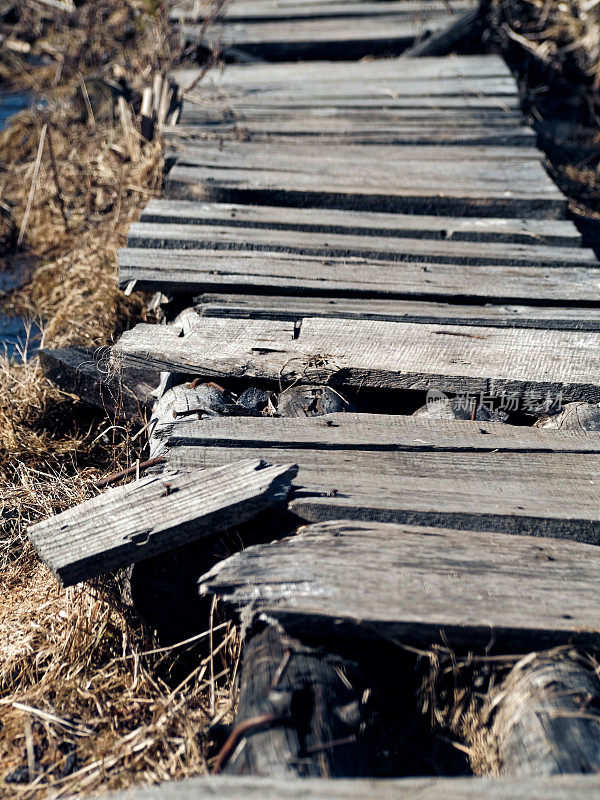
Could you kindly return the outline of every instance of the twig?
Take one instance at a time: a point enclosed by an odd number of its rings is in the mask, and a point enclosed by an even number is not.
[[[138,464],[129,467],[100,480],[96,484],[97,488],[102,488],[124,477],[134,474],[138,468]],[[144,462],[139,462],[139,469],[144,470],[151,467],[165,462],[167,460],[163,457],[155,457],[157,458],[150,459]]]
[[[134,129],[130,110],[124,97],[119,95],[117,102],[120,117],[131,161],[135,164],[139,159],[141,154],[139,142],[137,138],[137,133]]]
[[[88,120],[91,125],[95,127],[95,119],[88,92],[82,75],[78,72],[78,78],[80,86],[86,107],[88,115]]]
[[[213,648],[214,644],[213,640],[214,622],[214,613],[217,599],[215,594],[212,599],[210,612],[209,625],[209,629],[210,671],[210,712],[213,717],[215,713],[215,688],[214,665],[214,652]]]
[[[37,182],[38,175],[42,157],[47,128],[47,123],[44,124],[41,132],[37,155],[33,174],[32,181],[25,212],[21,225],[17,243],[17,248],[21,247],[30,213]]]
[[[216,761],[211,771],[214,774],[218,774],[228,760],[238,743],[248,732],[272,725],[276,724],[294,726],[294,721],[289,717],[271,713],[267,713],[246,719],[236,726],[226,741],[219,753]]]

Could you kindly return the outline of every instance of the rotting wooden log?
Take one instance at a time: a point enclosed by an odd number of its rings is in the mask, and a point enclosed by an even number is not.
[[[274,778],[209,776],[170,781],[151,786],[137,786],[128,790],[106,794],[106,800],[225,800],[346,800],[419,800],[536,800],[600,800],[600,778],[596,775],[569,775],[516,780],[481,778],[455,778],[353,779],[349,780],[305,779],[296,781]]]
[[[446,26],[437,28],[428,36],[417,42],[405,51],[403,56],[413,58],[421,57],[442,56],[446,55],[466,40],[474,38],[482,30],[480,10],[476,8],[465,12],[461,14]]]
[[[542,428],[546,430],[577,430],[600,431],[600,406],[597,404],[583,403],[567,403],[557,414],[551,415],[544,415],[535,423],[536,427]]]
[[[112,489],[77,506],[29,528],[29,536],[40,556],[54,573],[63,586],[67,586],[219,532],[250,519],[260,511],[284,504],[297,468],[288,466],[267,466],[259,459],[249,459],[220,468],[200,471],[169,471],[145,477],[123,486]]]
[[[600,384],[597,353],[600,347],[600,333],[588,332],[439,325],[340,319],[304,318],[299,328],[294,322],[200,317],[198,324],[186,335],[165,326],[141,324],[124,333],[112,350],[114,361],[162,370],[185,370],[191,375],[269,380],[274,383],[313,383],[393,389],[436,390],[461,394],[468,392],[498,397],[507,393],[516,398],[547,398],[550,403],[577,400],[600,402]]]
[[[63,391],[77,395],[83,402],[103,410],[111,417],[126,418],[139,422],[144,420],[154,401],[152,394],[159,382],[159,374],[158,370],[129,368],[116,370],[102,354],[90,349],[78,348],[62,348],[53,350],[45,349],[39,351],[38,355],[44,375]]]
[[[569,542],[437,528],[342,521],[310,525],[291,538],[252,547],[225,560],[200,579],[200,592],[215,594],[243,617],[245,625],[264,618],[278,621],[290,635],[384,640],[429,647],[437,642],[456,647],[484,648],[492,642],[498,646],[534,648],[570,641],[597,646],[600,640],[598,628],[600,553],[597,547]]]
[[[365,717],[364,688],[356,684],[353,674],[354,665],[339,657],[305,646],[274,626],[268,626],[247,639],[244,650],[239,705],[232,734],[222,750],[215,769],[233,775],[251,775],[278,777],[352,777],[364,775],[366,758],[361,732]]]
[[[497,746],[500,761],[499,771],[502,776],[522,778],[539,775],[552,775],[570,773],[598,773],[600,769],[600,684],[593,661],[564,650],[554,654],[532,654],[519,661],[500,686],[491,692],[486,711],[492,718],[490,729],[493,743]]]

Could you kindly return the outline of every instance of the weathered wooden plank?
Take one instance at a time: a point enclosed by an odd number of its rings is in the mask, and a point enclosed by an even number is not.
[[[146,222],[134,222],[129,229],[127,243],[130,248],[139,248],[202,251],[207,250],[230,250],[266,252],[282,252],[301,255],[318,255],[326,259],[354,257],[394,262],[467,264],[478,265],[527,265],[548,267],[599,267],[598,260],[593,250],[585,248],[572,248],[533,244],[486,242],[474,242],[371,236],[367,238],[354,234],[290,230],[283,232],[267,228],[222,226],[217,225],[201,228],[196,225],[173,224],[161,226]]]
[[[139,786],[125,791],[107,794],[107,800],[215,800],[238,800],[242,797],[248,800],[413,800],[418,796],[420,800],[437,800],[441,797],[451,800],[600,800],[600,778],[596,775],[569,775],[515,780],[480,778],[416,778],[383,780],[379,779],[305,779],[291,782],[288,778],[279,779],[252,777],[208,776],[177,781],[171,781],[152,786]]]
[[[600,733],[600,720],[594,711],[600,701],[600,685],[591,660],[575,655],[573,651],[538,655],[530,654],[515,665],[501,685],[492,689],[484,706],[493,720],[491,726],[492,741],[497,744],[500,763],[500,775],[524,778],[532,776],[598,772],[600,768],[600,753],[597,744]]]
[[[444,241],[472,241],[535,244],[557,247],[581,247],[581,235],[571,220],[467,218],[374,213],[305,208],[192,202],[163,199],[152,199],[141,213],[140,221],[163,225],[180,224],[185,225],[265,228],[284,231],[316,231],[352,235],[389,237],[438,239]]]
[[[356,668],[349,662],[319,649],[312,649],[269,626],[245,642],[239,702],[236,714],[236,729],[255,723],[257,719],[269,720],[267,724],[251,727],[223,766],[222,771],[234,775],[256,775],[286,777],[290,779],[301,777],[359,777],[367,773],[363,695],[365,690],[355,678]],[[356,709],[352,720],[348,720],[340,711],[346,708]],[[327,745],[336,741],[336,747]]]
[[[441,0],[426,0],[422,2],[406,2],[402,0],[368,1],[358,0],[328,0],[324,2],[319,0],[284,2],[284,0],[267,0],[253,1],[237,0],[225,7],[220,14],[229,21],[256,21],[293,20],[305,18],[314,19],[374,16],[394,14],[417,20],[436,15],[447,15],[451,21],[453,15],[460,13],[475,6],[473,0],[454,0],[450,3],[446,3]],[[174,21],[197,21],[211,18],[212,5],[206,3],[191,1],[175,3],[170,9],[170,18]]]
[[[130,484],[112,489],[77,506],[29,528],[29,535],[40,556],[48,565],[63,585],[71,585],[220,531],[251,518],[260,511],[284,503],[296,471],[295,467],[269,467],[259,459],[252,459],[212,470],[184,472],[172,471],[139,479]]]
[[[206,250],[202,252],[138,248],[126,248],[119,252],[119,280],[122,286],[135,279],[139,289],[151,289],[191,295],[207,291],[263,292],[303,296],[342,297],[418,298],[475,302],[542,303],[596,305],[600,298],[600,270],[592,267],[546,267],[488,265],[480,266],[398,262],[350,257],[343,258],[250,251]]]
[[[161,429],[161,437],[165,438],[170,447],[187,446],[201,448],[263,448],[266,453],[273,449],[296,449],[307,447],[312,450],[353,450],[384,452],[411,451],[444,451],[590,453],[600,454],[600,433],[580,431],[549,431],[536,427],[523,427],[491,422],[440,420],[400,415],[369,414],[346,412],[306,418],[240,417],[213,418],[204,420],[175,420]]]
[[[504,60],[498,55],[461,55],[457,56],[408,60],[399,58],[358,62],[343,62],[317,61],[281,64],[260,64],[228,65],[224,71],[218,68],[208,71],[201,81],[207,85],[232,86],[246,85],[249,89],[268,85],[297,83],[304,84],[308,81],[322,81],[326,79],[333,85],[342,80],[355,80],[359,81],[398,78],[407,80],[418,80],[429,79],[433,82],[460,77],[473,79],[503,77],[511,77],[512,73]],[[199,69],[189,69],[175,70],[172,75],[183,94],[199,77]]]
[[[246,622],[263,614],[282,623],[290,633],[392,639],[407,644],[429,646],[434,642],[479,649],[489,644],[534,648],[562,642],[597,644],[600,638],[597,584],[600,577],[600,550],[590,545],[467,531],[343,521],[310,525],[293,537],[271,544],[254,546],[220,563],[200,580],[201,592],[216,594],[235,609],[247,609]]]
[[[571,330],[600,330],[600,308],[575,308],[546,306],[473,305],[430,302],[374,299],[304,297],[234,294],[206,294],[197,297],[197,311],[201,316],[300,321],[304,317],[329,317],[413,322],[458,325],[473,325]]]
[[[253,143],[223,142],[220,150],[209,143],[195,155],[183,154],[165,179],[167,196],[183,199],[285,205],[324,205],[328,207],[380,211],[485,216],[527,216],[537,218],[565,218],[566,199],[551,180],[538,160],[524,161],[444,161],[441,167],[432,150],[432,160],[397,161],[397,148],[382,146],[342,146],[335,148],[320,148],[318,155],[302,146],[278,144],[276,148]]]
[[[408,19],[405,14],[397,15],[389,13],[376,16],[366,16],[358,18],[303,18],[292,20],[229,22],[209,26],[205,31],[203,24],[182,24],[179,29],[182,40],[190,44],[197,43],[210,50],[215,48],[224,53],[233,47],[251,55],[256,55],[266,60],[287,61],[307,59],[355,60],[368,55],[397,55],[413,44],[416,39],[448,25],[448,14],[433,15],[424,20]]]
[[[266,379],[273,381],[327,382],[331,384],[394,389],[436,389],[453,392],[481,392],[495,395],[510,392],[522,397],[528,392],[560,395],[564,401],[575,400],[600,401],[599,361],[600,333],[588,332],[456,326],[341,319],[304,318],[299,331],[293,322],[201,317],[190,333],[178,337],[163,331],[163,326],[139,325],[124,334],[113,349],[113,356],[125,364],[144,365],[167,370],[178,369],[192,374]]]
[[[37,353],[44,375],[62,390],[76,395],[84,402],[101,409],[112,417],[126,417],[139,421],[144,419],[154,400],[152,393],[158,386],[160,378],[159,371],[127,369],[115,371],[105,353],[104,359],[94,350],[82,348],[63,348],[51,350],[43,349]]]
[[[448,126],[435,125],[424,127],[416,121],[406,125],[402,118],[396,122],[387,115],[379,115],[379,120],[368,120],[365,115],[348,114],[334,109],[325,116],[311,112],[285,116],[281,118],[270,114],[262,118],[250,112],[233,122],[227,113],[203,111],[183,116],[177,125],[162,127],[164,136],[188,139],[195,138],[227,136],[245,141],[298,143],[311,146],[323,144],[332,145],[346,144],[429,145],[441,145],[456,144],[486,146],[525,146],[535,143],[536,136],[530,128],[514,124],[510,127],[493,124],[483,126],[481,120],[476,120],[471,124]]]

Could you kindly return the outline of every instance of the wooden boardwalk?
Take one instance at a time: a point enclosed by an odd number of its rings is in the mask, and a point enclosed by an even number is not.
[[[253,546],[199,575],[201,591],[216,595],[241,626],[245,644],[237,725],[217,761],[218,770],[238,777],[201,779],[117,796],[140,800],[176,797],[374,797],[527,798],[600,797],[598,777],[549,777],[561,772],[598,772],[600,763],[586,748],[598,733],[586,710],[600,700],[595,676],[552,655],[542,667],[574,699],[567,714],[563,696],[538,702],[534,691],[524,706],[543,728],[506,735],[500,773],[521,776],[517,783],[461,779],[296,783],[289,777],[366,777],[362,678],[340,680],[382,643],[402,648],[451,647],[462,653],[522,653],[565,644],[599,649],[600,431],[529,427],[567,402],[600,403],[600,266],[569,217],[568,201],[552,180],[534,134],[521,113],[516,83],[506,64],[496,55],[411,56],[427,43],[448,49],[448,31],[476,31],[476,3],[393,0],[235,0],[212,26],[201,2],[176,2],[171,15],[184,40],[246,63],[176,72],[181,106],[163,131],[168,143],[163,197],[149,202],[118,258],[121,287],[153,291],[186,312],[164,325],[139,325],[123,334],[111,353],[140,402],[123,413],[140,416],[151,401],[146,376],[163,376],[151,423],[150,452],[157,471],[32,528],[33,542],[60,579],[68,584],[224,530],[260,513],[271,543]],[[75,353],[43,355],[49,373],[94,392],[90,369],[74,378]],[[297,534],[285,540],[277,527],[284,511]],[[461,415],[447,412],[458,400],[466,404]],[[312,698],[298,708],[299,691]]]

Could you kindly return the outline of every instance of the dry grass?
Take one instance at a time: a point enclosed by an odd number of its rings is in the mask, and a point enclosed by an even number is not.
[[[214,638],[219,651],[203,658],[196,642],[161,651],[121,590],[124,581],[108,579],[63,591],[36,557],[25,536],[28,524],[71,506],[96,493],[96,480],[136,458],[122,423],[90,412],[45,380],[35,360],[20,362],[0,357],[0,566],[3,574],[0,608],[0,795],[30,798],[59,797],[206,772],[209,722],[230,712],[229,670],[237,657],[236,633],[224,629]],[[123,76],[135,91],[151,82],[154,70],[167,68],[174,58],[163,3],[108,0],[87,0],[68,18],[32,0],[23,0],[11,37],[30,44],[30,55],[44,57],[44,63],[35,65],[5,47],[0,56],[0,76],[14,88],[33,87],[44,93],[45,107],[20,113],[0,136],[0,235],[4,270],[31,265],[34,273],[27,285],[4,299],[4,308],[24,313],[42,322],[45,346],[101,346],[110,343],[123,328],[146,315],[143,296],[126,299],[116,286],[117,253],[130,223],[162,183],[162,142],[144,145],[139,161],[131,162],[121,125],[110,116],[90,121],[75,98],[80,75]],[[46,135],[21,249],[14,247],[26,213],[44,126]],[[181,663],[195,664],[185,679],[181,674]]]

